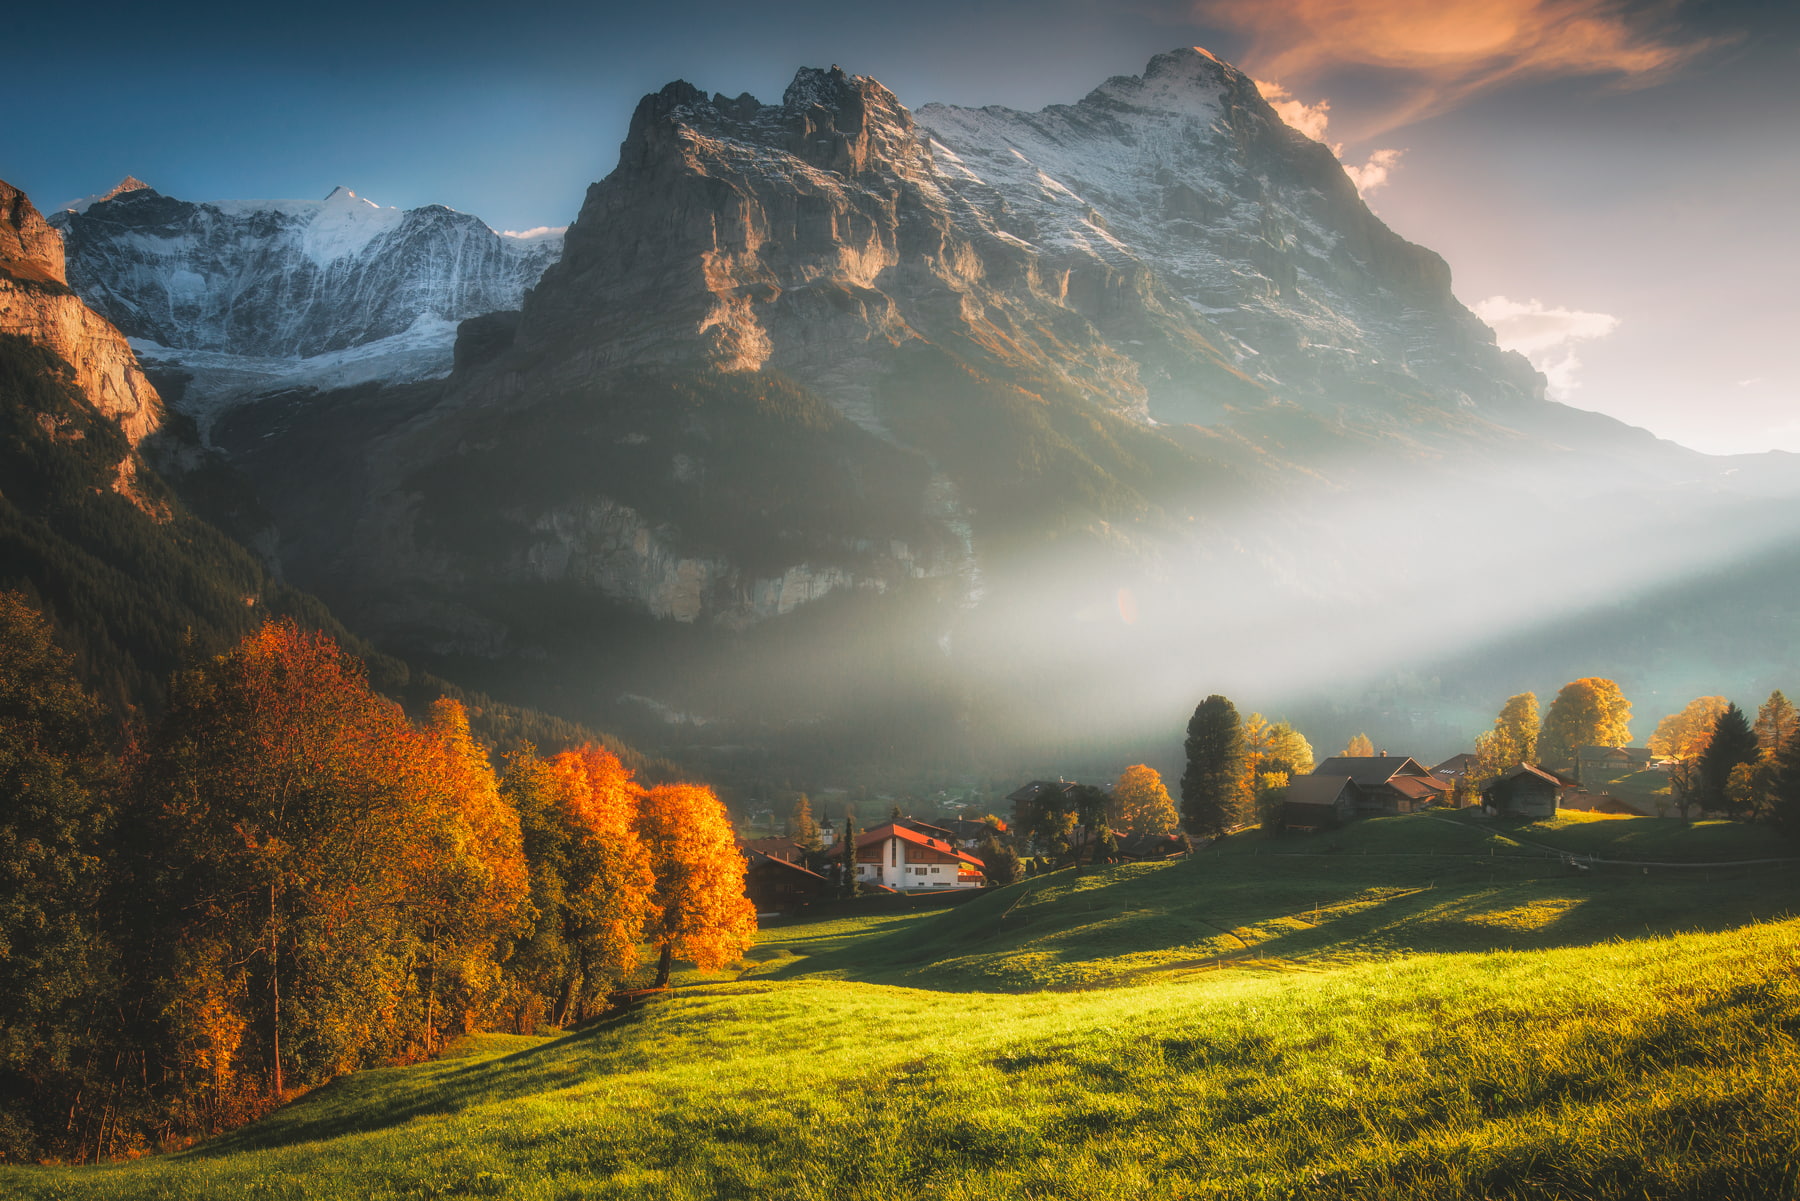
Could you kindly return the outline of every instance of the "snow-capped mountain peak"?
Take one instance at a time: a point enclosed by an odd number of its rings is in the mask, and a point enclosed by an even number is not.
[[[502,237],[474,216],[436,205],[407,210],[379,205],[343,186],[320,199],[234,200],[194,203],[167,197],[141,185],[53,217],[67,244],[70,286],[132,338],[197,374],[186,398],[192,407],[209,407],[220,399],[206,394],[215,382],[237,394],[278,373],[285,386],[306,375],[310,361],[337,382],[345,351],[374,378],[410,378],[443,373],[451,366],[455,324],[471,316],[519,307],[525,292],[560,254],[561,239],[549,230],[530,238]]]
[[[113,199],[127,192],[148,189],[149,185],[128,174],[107,192],[88,196],[64,205],[60,211],[83,213],[94,204]]]
[[[1193,47],[1157,54],[1149,62],[1142,76],[1115,76],[1090,93],[1085,103],[1096,104],[1111,102],[1138,109],[1157,110],[1210,119],[1218,116],[1227,95],[1249,79],[1202,48]]]

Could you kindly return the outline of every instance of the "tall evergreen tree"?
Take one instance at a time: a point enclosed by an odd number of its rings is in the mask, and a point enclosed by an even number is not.
[[[1244,800],[1244,767],[1246,755],[1239,716],[1230,699],[1214,693],[1200,703],[1188,725],[1185,743],[1186,767],[1180,782],[1182,823],[1184,829],[1197,837],[1217,837],[1239,820]]]
[[[1769,791],[1769,811],[1770,819],[1775,828],[1796,845],[1800,845],[1800,738],[1790,738],[1784,745],[1774,764]]]
[[[844,897],[855,897],[861,891],[857,877],[856,838],[857,833],[854,813],[846,811],[843,838],[839,849],[840,865],[839,894]]]
[[[1732,702],[1716,721],[1710,741],[1698,760],[1698,781],[1702,805],[1712,810],[1729,810],[1727,788],[1734,770],[1740,765],[1753,764],[1762,756],[1760,743],[1745,714],[1736,704]]]
[[[1765,759],[1774,762],[1800,725],[1800,713],[1780,690],[1775,690],[1761,707],[1754,727]]]

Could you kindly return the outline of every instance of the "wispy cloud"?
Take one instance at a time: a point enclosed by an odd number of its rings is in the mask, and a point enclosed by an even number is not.
[[[1577,344],[1608,336],[1621,324],[1618,318],[1608,314],[1549,307],[1535,298],[1522,303],[1497,294],[1472,306],[1474,313],[1495,330],[1500,347],[1523,353],[1548,380],[1550,395],[1564,400],[1579,387]]]
[[[1449,108],[1477,93],[1520,79],[1556,76],[1611,76],[1626,84],[1647,84],[1661,79],[1717,41],[1682,36],[1673,23],[1673,0],[1631,3],[1626,0],[1255,0],[1193,0],[1193,12],[1202,20],[1248,34],[1252,42],[1243,62],[1259,75],[1305,83],[1339,67],[1381,68],[1402,75],[1403,97],[1359,136],[1367,137]]]
[[[1327,134],[1329,119],[1330,101],[1323,99],[1312,105],[1300,100],[1278,81],[1257,79],[1253,81],[1264,97],[1285,123],[1314,140],[1329,144]]]
[[[1253,81],[1264,97],[1284,122],[1306,136],[1325,144],[1343,161],[1344,146],[1329,139],[1330,101],[1326,98],[1310,104],[1297,98],[1279,81],[1258,79]],[[1403,152],[1397,149],[1376,149],[1362,166],[1344,162],[1345,172],[1365,199],[1374,191],[1387,183],[1390,173],[1398,164]]]
[[[1365,198],[1388,182],[1390,172],[1397,166],[1404,151],[1396,149],[1379,149],[1372,152],[1366,163],[1360,167],[1346,162],[1343,167],[1361,195]]]

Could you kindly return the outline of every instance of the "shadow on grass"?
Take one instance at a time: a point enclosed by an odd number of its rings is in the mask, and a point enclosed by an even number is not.
[[[1150,975],[1245,958],[1319,962],[1421,952],[1484,952],[1589,945],[1621,937],[1731,929],[1800,909],[1800,891],[1768,872],[1702,878],[1576,871],[1554,858],[1350,855],[1328,859],[1236,854],[1202,856],[1174,865],[1123,865],[1075,877],[1071,872],[1036,878],[918,924],[782,963],[757,978],[776,980],[826,976],[948,992],[1021,992],[1049,988],[1108,987]],[[1169,951],[1167,964],[1142,962]]]
[[[574,1085],[603,1072],[633,1070],[648,1065],[652,1058],[642,1044],[627,1046],[622,1053],[583,1055],[584,1045],[629,1028],[645,1019],[647,1006],[639,1006],[552,1040],[495,1057],[469,1061],[448,1058],[403,1068],[367,1070],[334,1080],[258,1122],[179,1153],[173,1158],[209,1159],[391,1129],[419,1118],[455,1114],[475,1105],[518,1099]]]

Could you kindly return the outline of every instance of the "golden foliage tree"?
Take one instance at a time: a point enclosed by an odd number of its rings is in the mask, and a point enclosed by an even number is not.
[[[1545,713],[1539,735],[1537,753],[1539,762],[1554,767],[1570,763],[1581,746],[1623,747],[1629,744],[1631,706],[1614,680],[1597,677],[1585,677],[1564,685]]]
[[[1690,701],[1680,712],[1665,716],[1647,743],[1653,754],[1669,759],[1686,761],[1697,760],[1710,742],[1718,719],[1727,709],[1729,702],[1724,696],[1703,696]]]
[[[420,752],[409,762],[415,774],[411,782],[427,839],[418,849],[411,889],[420,948],[420,988],[425,1000],[423,1035],[428,1054],[444,1033],[470,1033],[493,999],[500,982],[499,962],[526,921],[529,882],[517,811],[501,796],[486,750],[473,740],[462,704],[447,698],[438,701],[420,738]]]
[[[242,1118],[299,1087],[381,1060],[418,1054],[433,1045],[445,1021],[460,1027],[482,1003],[491,975],[468,964],[510,930],[525,890],[515,828],[458,710],[442,708],[430,729],[415,729],[396,704],[369,691],[361,666],[327,638],[285,621],[268,623],[229,653],[184,672],[175,681],[167,714],[135,766],[130,818],[143,910],[134,949],[155,1036],[157,1067],[181,1117],[208,1125]]]
[[[643,795],[638,808],[637,830],[648,852],[655,883],[644,937],[661,949],[655,984],[667,985],[676,956],[712,970],[736,958],[753,945],[756,928],[755,910],[745,894],[745,861],[738,850],[726,810],[709,788],[690,784],[672,784],[655,787]]]
[[[1479,780],[1490,779],[1521,764],[1536,763],[1540,724],[1538,701],[1534,692],[1513,695],[1505,702],[1496,718],[1493,728],[1477,737],[1474,752],[1479,763],[1477,774]]]
[[[582,1020],[593,1002],[626,979],[639,967],[638,945],[650,917],[655,883],[649,852],[638,831],[637,818],[645,793],[614,754],[591,745],[556,755],[550,764],[561,780],[558,795],[568,833],[568,867],[564,897],[564,932],[574,957],[557,1005],[556,1021]]]
[[[1146,765],[1140,764],[1127,767],[1113,786],[1112,794],[1117,802],[1121,824],[1133,835],[1157,837],[1172,835],[1179,826],[1179,816],[1174,802],[1158,772]]]
[[[1347,757],[1369,757],[1375,755],[1375,749],[1372,741],[1366,733],[1359,733],[1349,740],[1341,754]]]

